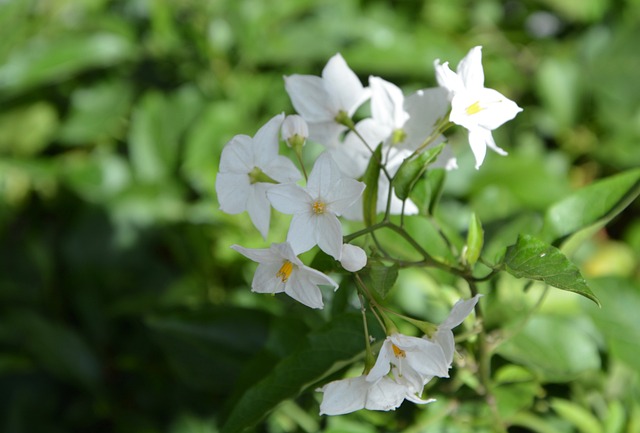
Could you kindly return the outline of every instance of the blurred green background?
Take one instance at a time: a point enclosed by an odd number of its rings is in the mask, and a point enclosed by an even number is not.
[[[328,316],[304,310],[285,299],[252,295],[247,287],[254,267],[228,247],[235,242],[250,247],[265,246],[246,215],[230,216],[218,212],[214,184],[221,148],[235,133],[252,135],[269,117],[292,110],[281,76],[294,73],[319,74],[329,57],[339,51],[363,81],[376,74],[409,90],[435,86],[432,62],[437,58],[456,64],[474,45],[483,45],[486,86],[498,89],[524,108],[524,112],[495,133],[497,143],[511,154],[505,158],[492,154],[476,173],[463,133],[450,138],[459,152],[461,169],[448,176],[442,208],[462,232],[472,209],[486,225],[521,218],[525,227],[552,203],[592,181],[640,165],[640,0],[438,0],[428,1],[324,0],[1,0],[0,11],[0,432],[217,432],[236,397],[295,347]],[[640,432],[640,318],[640,224],[637,201],[573,255],[604,305],[600,310],[575,295],[548,298],[541,316],[500,354],[505,410],[519,420],[511,431]],[[424,409],[405,404],[398,413],[360,413],[328,420],[317,416],[317,394],[308,391],[295,401],[286,401],[256,430],[274,432],[470,431],[469,418],[484,416],[444,398]],[[433,281],[421,273],[407,275],[393,298],[398,307],[414,314],[434,292]],[[499,327],[514,317],[531,293],[523,294],[523,282],[505,278],[499,283],[501,306],[494,308],[490,326]],[[287,222],[276,223],[269,241],[282,240]],[[532,359],[533,344],[540,359]]]

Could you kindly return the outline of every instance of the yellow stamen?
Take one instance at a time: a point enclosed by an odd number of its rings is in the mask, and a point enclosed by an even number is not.
[[[469,115],[471,115],[476,114],[485,109],[482,106],[481,108],[479,101],[477,101],[467,107],[466,109],[466,113]]]
[[[280,278],[283,283],[285,283],[291,275],[293,269],[293,265],[291,261],[285,260],[283,264],[279,270],[276,274],[276,277]]]
[[[326,203],[320,200],[316,200],[312,205],[313,212],[316,214],[323,214],[326,210]]]
[[[406,356],[406,352],[398,347],[396,345],[392,343],[392,347],[394,354],[397,358],[405,358]]]

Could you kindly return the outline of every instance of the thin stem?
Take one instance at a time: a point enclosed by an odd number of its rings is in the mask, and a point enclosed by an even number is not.
[[[301,153],[296,151],[295,153],[298,161],[302,170],[305,179],[305,183],[308,179],[308,176],[304,165]]]
[[[491,410],[494,420],[496,428],[501,432],[506,432],[506,428],[502,419],[498,411],[496,400],[492,390],[491,377],[491,368],[490,364],[491,358],[491,350],[488,343],[486,332],[484,328],[484,316],[482,308],[479,302],[475,306],[476,317],[482,326],[477,338],[478,348],[478,362],[479,376],[482,387],[484,397]],[[467,280],[472,296],[476,296],[479,292],[474,281]]]

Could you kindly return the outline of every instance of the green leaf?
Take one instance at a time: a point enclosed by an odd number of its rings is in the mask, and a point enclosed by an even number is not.
[[[363,355],[365,343],[361,315],[351,313],[336,318],[324,328],[310,334],[305,345],[277,365],[270,374],[245,392],[231,412],[221,433],[236,433],[257,423],[281,402],[294,397],[306,388],[313,385],[330,374],[344,367]]]
[[[224,309],[215,309],[207,311],[192,311],[173,314],[169,316],[149,318],[146,322],[153,338],[162,348],[169,363],[178,376],[186,383],[197,389],[212,389],[227,392],[231,389],[243,363],[266,344],[269,326],[269,317],[262,312],[239,308],[228,307]]]
[[[592,334],[592,324],[587,320],[581,321],[574,316],[560,316],[539,314],[530,318],[523,330],[497,348],[497,354],[515,363],[523,365],[540,376],[544,382],[566,382],[574,380],[580,375],[586,372],[599,370],[601,366],[598,343]]]
[[[382,143],[377,147],[372,156],[364,174],[363,180],[366,185],[366,187],[363,193],[363,215],[364,221],[367,226],[370,226],[376,222],[377,208],[378,182],[381,168],[382,152]]]
[[[518,278],[527,278],[533,280],[542,281],[551,286],[576,293],[586,297],[599,305],[601,304],[588,286],[586,281],[582,276],[578,268],[558,249],[540,240],[528,235],[520,235],[515,245],[507,248],[504,260],[506,271]]]
[[[593,225],[598,224],[604,225],[623,210],[636,198],[640,195],[640,169],[634,169],[596,182],[559,201],[548,209],[545,215],[541,238],[555,244],[569,235]]]
[[[80,37],[76,34],[70,34],[59,37],[34,39],[26,46],[16,50],[6,63],[0,67],[0,91],[6,95],[11,95],[31,87],[64,80],[83,70],[94,67],[104,67],[113,65],[132,57],[135,50],[135,44],[120,35],[106,32]]]
[[[566,400],[558,398],[551,399],[551,407],[564,419],[570,422],[582,433],[602,433],[603,429],[599,420],[588,410],[576,403]]]
[[[387,296],[389,292],[393,287],[398,278],[399,266],[395,263],[390,266],[384,265],[380,260],[370,259],[365,269],[365,273],[367,285],[371,288],[383,299]]]
[[[396,196],[402,200],[406,200],[416,184],[422,177],[425,173],[429,164],[433,162],[441,152],[445,143],[429,149],[416,157],[411,159],[407,158],[402,163],[393,179],[393,185]]]

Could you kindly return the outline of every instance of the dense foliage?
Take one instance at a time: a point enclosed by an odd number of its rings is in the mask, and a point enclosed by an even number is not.
[[[640,429],[640,362],[636,352],[640,334],[640,223],[638,209],[640,150],[639,3],[633,0],[533,1],[461,0],[405,1],[343,0],[133,1],[7,0],[0,2],[0,397],[1,432],[202,432],[235,431],[245,426],[264,432],[492,431],[498,418],[514,431],[631,433]],[[370,74],[388,78],[408,91],[435,85],[433,58],[458,60],[474,45],[483,45],[487,83],[518,102],[525,111],[494,134],[510,156],[489,155],[481,171],[475,171],[470,153],[460,156],[460,170],[447,175],[435,217],[453,233],[465,233],[472,212],[482,221],[485,241],[482,257],[491,262],[506,255],[511,274],[488,280],[480,288],[487,299],[483,323],[496,344],[490,367],[493,405],[487,404],[479,378],[466,368],[453,369],[450,382],[433,382],[428,392],[439,401],[424,407],[405,405],[395,412],[361,412],[333,418],[319,417],[317,386],[344,375],[344,365],[316,355],[338,338],[346,355],[359,351],[361,317],[352,314],[348,290],[339,290],[322,312],[309,310],[284,297],[257,296],[248,290],[255,267],[228,246],[264,247],[246,215],[232,216],[219,212],[214,186],[222,146],[237,133],[252,134],[275,113],[292,111],[281,76],[296,73],[318,74],[327,59],[339,51],[363,80]],[[405,272],[386,296],[399,311],[427,320],[441,320],[460,293],[458,282],[436,271]],[[527,237],[534,234],[557,247],[578,266],[567,264],[567,272],[580,272],[602,307],[576,294],[547,287],[560,284],[546,275],[536,283],[515,277],[537,273],[536,263],[518,261],[518,244],[540,254],[555,253]],[[286,368],[302,363],[317,370],[292,377]],[[423,232],[421,242],[440,249],[435,233]],[[454,146],[467,147],[465,133],[450,138]],[[285,222],[271,231],[287,232]]]

